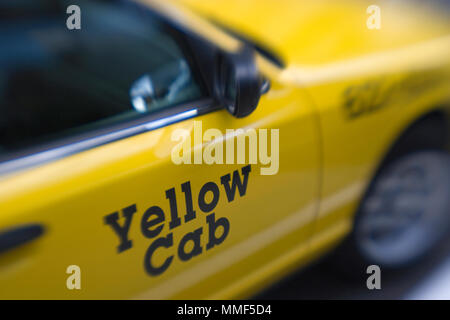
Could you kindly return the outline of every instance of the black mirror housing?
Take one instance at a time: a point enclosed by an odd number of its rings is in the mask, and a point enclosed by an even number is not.
[[[244,46],[236,53],[220,52],[217,57],[215,84],[215,92],[217,98],[233,116],[240,118],[244,117],[252,113],[256,108],[260,99],[262,89],[266,83],[258,70],[256,63],[254,50],[249,46]]]

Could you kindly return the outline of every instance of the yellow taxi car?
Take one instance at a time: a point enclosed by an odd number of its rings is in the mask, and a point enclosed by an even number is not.
[[[450,21],[445,12],[420,2],[379,1],[377,6],[365,0],[317,1],[281,0],[78,1],[71,9],[71,0],[0,1],[0,299],[199,299],[248,297],[334,249],[338,266],[354,274],[364,274],[368,265],[379,265],[384,271],[410,265],[429,252],[446,231],[450,216],[449,122],[450,108]],[[227,149],[227,163],[175,163],[172,150],[180,145],[173,132],[183,132],[193,158],[205,150],[244,141],[245,161],[233,161],[236,155]],[[278,138],[259,148],[258,160],[268,148],[277,154],[277,167],[268,174],[262,174],[267,162],[250,160],[251,128]],[[210,129],[216,135],[201,136]]]

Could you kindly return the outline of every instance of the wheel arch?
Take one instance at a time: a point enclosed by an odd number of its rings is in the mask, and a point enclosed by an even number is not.
[[[356,249],[353,241],[350,240],[354,238],[354,227],[358,220],[361,207],[371,190],[378,175],[387,164],[394,159],[414,150],[425,149],[432,149],[436,148],[450,151],[450,107],[437,107],[431,109],[410,121],[406,127],[400,131],[400,132],[387,149],[370,178],[370,181],[363,192],[353,213],[353,224],[351,233],[346,236],[336,247],[334,251],[330,253],[328,261],[331,266],[338,269],[345,277],[353,279],[361,279],[366,276],[364,268],[365,264],[349,266],[347,262],[351,260]]]
[[[362,204],[372,188],[374,182],[379,174],[386,165],[395,159],[415,150],[426,149],[433,149],[450,150],[450,108],[446,107],[437,107],[429,110],[421,114],[412,121],[409,122],[407,126],[403,128],[393,141],[387,148],[385,153],[381,157],[373,171],[352,215],[353,223],[354,224]]]
[[[383,165],[400,156],[414,149],[445,149],[450,150],[450,108],[438,107],[424,113],[417,117],[405,128],[401,132],[387,150],[382,160],[378,166],[377,173],[383,166]]]

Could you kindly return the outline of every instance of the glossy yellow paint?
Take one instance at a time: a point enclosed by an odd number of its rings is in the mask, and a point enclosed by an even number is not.
[[[193,129],[193,119],[78,154],[45,166],[14,175],[1,181],[1,226],[5,228],[24,223],[39,222],[48,227],[46,235],[32,246],[19,248],[10,256],[2,256],[0,277],[2,298],[171,298],[209,297],[228,287],[223,284],[236,285],[233,279],[238,279],[243,283],[249,281],[256,269],[255,264],[264,265],[264,261],[276,261],[281,252],[277,248],[276,244],[289,250],[306,241],[312,230],[313,216],[316,211],[319,188],[319,145],[316,120],[309,99],[296,90],[275,85],[261,103],[273,107],[261,108],[249,117],[238,121],[224,111],[216,112],[194,119],[203,121],[203,129],[218,128],[222,130],[236,128],[279,128],[286,142],[279,145],[282,165],[278,174],[271,176],[260,176],[258,166],[252,166],[246,195],[228,203],[219,180],[221,176],[240,168],[244,165],[174,165],[171,159],[171,149],[177,142],[171,141],[171,134],[175,128]],[[160,205],[169,221],[170,212],[165,190],[176,187],[180,216],[185,215],[184,198],[180,185],[187,181],[191,182],[197,218],[174,229],[174,249],[159,249],[154,261],[155,266],[162,264],[169,254],[176,254],[176,247],[182,236],[199,228],[203,228],[202,245],[205,252],[186,263],[174,258],[172,265],[165,273],[157,277],[148,276],[143,268],[145,252],[153,241],[142,236],[140,230],[141,216],[152,205]],[[225,216],[230,220],[230,232],[223,244],[206,251],[208,232],[205,213],[200,212],[196,200],[201,186],[210,181],[216,182],[221,190],[220,202],[214,212],[217,218]],[[106,215],[133,204],[138,206],[129,232],[134,247],[119,254],[115,251],[120,239],[102,222]],[[73,264],[81,266],[85,284],[80,291],[66,289],[66,267]],[[163,233],[169,233],[168,222],[164,227]],[[290,140],[294,136],[304,138]],[[300,154],[297,150],[309,150]]]
[[[236,42],[193,12],[216,20],[256,39],[277,51],[288,63],[285,69],[277,69],[262,57],[258,58],[261,69],[271,79],[272,87],[253,114],[243,119],[235,119],[224,111],[219,111],[90,150],[32,169],[4,177],[0,181],[0,225],[2,229],[26,223],[43,223],[47,228],[46,234],[36,242],[0,256],[0,298],[120,298],[156,299],[173,298],[236,298],[247,297],[292,271],[319,256],[334,245],[350,230],[354,211],[366,187],[387,150],[406,127],[422,115],[438,107],[450,105],[450,28],[446,20],[424,8],[406,8],[395,5],[382,8],[382,30],[368,30],[365,24],[367,3],[363,1],[346,1],[184,0],[175,2],[177,14],[162,1],[156,6],[228,50],[233,50]],[[176,142],[171,141],[171,133],[178,128],[192,130],[194,120],[202,120],[203,129],[264,128],[280,128],[280,170],[274,177],[259,175],[259,165],[252,165],[246,195],[228,203],[220,183],[220,177],[239,169],[244,165],[174,165],[169,155]],[[161,265],[170,253],[175,256],[169,269],[158,277],[149,276],[144,269],[144,256],[153,240],[143,237],[140,228],[142,215],[151,206],[160,205],[169,221],[170,209],[165,190],[176,188],[179,215],[183,216],[186,210],[180,184],[191,181],[197,218],[170,231],[166,221],[161,236],[173,231],[174,247],[158,251],[153,263]],[[207,213],[201,212],[196,201],[200,187],[210,180],[218,184],[221,194],[214,215],[230,219],[230,233],[223,243],[209,250],[205,248],[208,234]],[[105,216],[132,204],[138,206],[130,228],[131,249],[117,253],[118,238],[103,221]],[[176,258],[176,249],[182,236],[202,227],[203,253],[185,263]],[[66,289],[66,267],[73,264],[80,265],[82,272],[82,290]],[[363,110],[345,107],[349,88],[361,102]],[[369,112],[365,103],[375,100],[381,105]],[[429,21],[432,16],[434,22],[418,26],[418,21]]]

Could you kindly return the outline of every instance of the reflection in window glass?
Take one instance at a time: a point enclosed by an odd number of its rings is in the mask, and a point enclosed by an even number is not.
[[[103,124],[127,119],[200,98],[202,94],[199,84],[193,77],[190,66],[181,50],[174,32],[149,11],[127,1],[77,1],[82,13],[82,30],[67,30],[66,25],[66,7],[73,3],[69,1],[29,0],[0,1],[0,153],[15,150],[38,142],[97,127]]]

